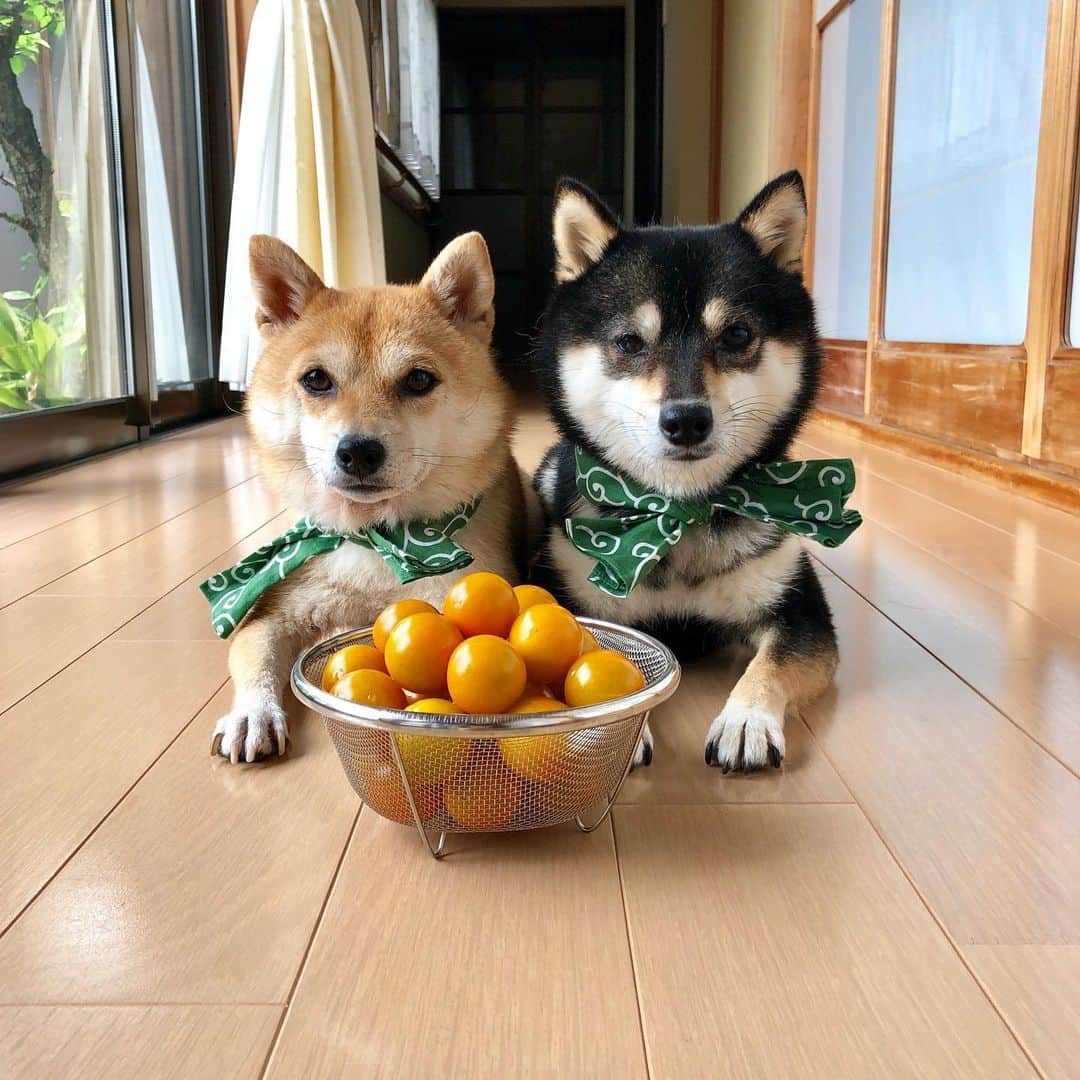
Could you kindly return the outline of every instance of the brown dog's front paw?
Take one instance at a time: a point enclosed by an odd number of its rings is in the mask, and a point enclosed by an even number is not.
[[[242,761],[250,763],[265,757],[278,756],[284,754],[288,738],[287,720],[283,709],[275,703],[263,703],[249,707],[238,706],[219,720],[215,728],[210,753],[224,757],[234,765]]]

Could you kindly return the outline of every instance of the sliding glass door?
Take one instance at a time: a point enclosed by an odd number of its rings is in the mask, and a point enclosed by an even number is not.
[[[134,16],[136,137],[143,261],[149,335],[149,354],[155,392],[187,388],[212,377],[202,142],[197,76],[197,51],[191,10],[179,3],[161,4],[159,0],[136,0],[131,6]]]
[[[101,9],[95,0],[68,3],[15,0],[0,7],[0,176],[0,413],[6,417],[85,403],[124,399],[131,386],[122,337],[114,181],[115,167],[111,137],[112,116],[107,74],[107,51]]]
[[[205,65],[199,51],[203,33],[219,30],[200,26],[201,5],[143,0],[0,0],[0,477],[145,438],[167,423],[213,413],[222,407],[217,385],[206,156]],[[227,118],[226,82],[212,75],[214,109]]]

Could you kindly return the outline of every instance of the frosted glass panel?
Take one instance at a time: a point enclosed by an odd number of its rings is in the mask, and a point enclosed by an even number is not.
[[[885,336],[892,340],[1016,344],[1024,338],[1047,11],[1046,0],[905,0],[900,4],[885,323]]]
[[[881,0],[856,0],[827,26],[822,36],[818,160],[813,279],[820,326],[825,337],[866,339],[868,322],[871,236],[874,185],[881,16]]]

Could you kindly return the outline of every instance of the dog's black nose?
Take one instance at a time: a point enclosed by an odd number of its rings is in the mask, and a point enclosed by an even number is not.
[[[713,415],[709,404],[697,402],[678,402],[665,404],[661,409],[659,417],[659,426],[665,437],[672,444],[678,446],[693,446],[701,443],[709,436],[713,427]]]
[[[342,471],[354,477],[361,478],[371,476],[382,466],[386,458],[386,451],[384,446],[377,438],[348,436],[339,441],[335,454],[336,462]]]

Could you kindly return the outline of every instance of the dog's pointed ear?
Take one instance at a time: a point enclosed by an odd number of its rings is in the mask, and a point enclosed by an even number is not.
[[[251,281],[257,305],[256,322],[263,337],[269,338],[294,322],[315,295],[326,288],[320,278],[291,247],[279,239],[266,235],[253,235],[249,242],[249,261]]]
[[[807,206],[803,181],[798,171],[793,170],[776,178],[762,189],[736,219],[736,223],[752,236],[762,254],[783,270],[801,275],[803,251],[807,224]]]
[[[620,229],[617,217],[589,187],[570,179],[564,178],[558,182],[554,198],[553,235],[556,258],[555,277],[560,284],[575,280],[599,260]]]
[[[494,323],[494,274],[487,245],[480,233],[472,232],[459,236],[447,244],[431,264],[420,284],[432,294],[445,314],[459,329],[486,344],[490,342]]]

